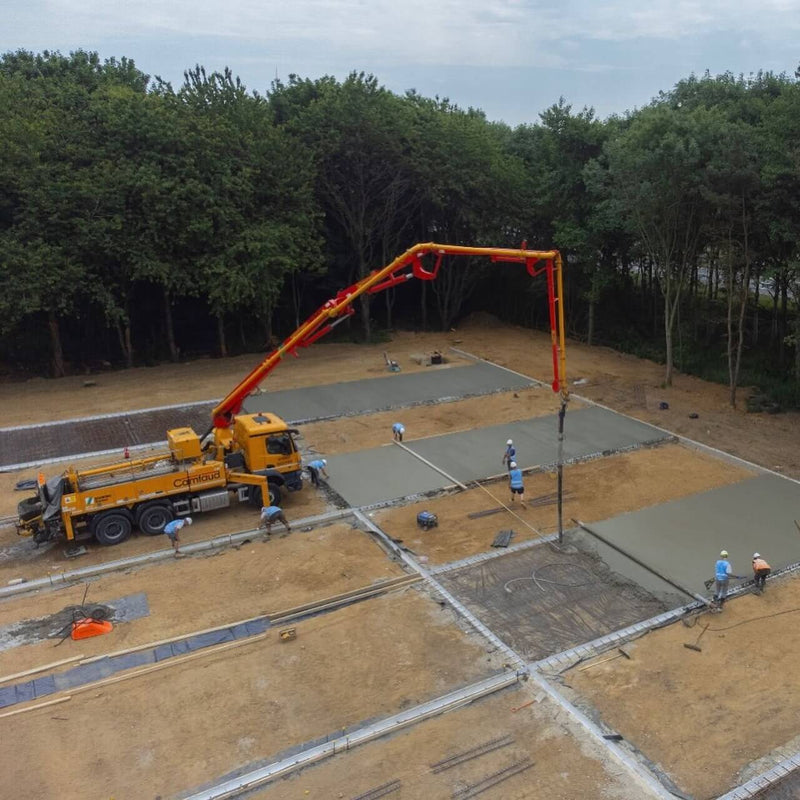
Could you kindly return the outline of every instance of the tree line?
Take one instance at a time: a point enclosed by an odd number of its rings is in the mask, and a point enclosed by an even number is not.
[[[729,383],[732,405],[739,385],[755,383],[787,407],[800,405],[800,82],[784,74],[690,76],[639,109],[603,120],[560,99],[532,122],[513,128],[443,99],[388,92],[373,75],[275,80],[264,94],[249,90],[229,70],[208,74],[200,65],[186,72],[181,87],[146,75],[128,58],[102,60],[91,52],[58,53],[17,51],[0,57],[0,309],[0,359],[13,368],[58,375],[102,363],[129,366],[202,354],[262,349],[287,333],[330,296],[420,241],[562,250],[565,260],[569,335],[663,360],[667,385],[675,367]],[[360,299],[357,332],[367,340],[396,325],[449,328],[470,311],[487,310],[512,323],[545,327],[544,286],[515,271],[476,261],[443,268],[439,279]]]

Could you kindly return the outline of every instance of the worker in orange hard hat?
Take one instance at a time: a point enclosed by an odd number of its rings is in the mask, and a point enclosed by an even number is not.
[[[756,592],[760,594],[764,592],[766,579],[771,572],[771,567],[757,551],[753,556],[752,564],[754,575],[754,580]]]

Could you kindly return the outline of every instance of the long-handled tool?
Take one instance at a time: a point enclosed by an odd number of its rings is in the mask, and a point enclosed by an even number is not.
[[[709,627],[708,623],[702,630],[694,644],[688,643],[683,643],[685,648],[699,652],[703,652],[699,644],[700,640]]]

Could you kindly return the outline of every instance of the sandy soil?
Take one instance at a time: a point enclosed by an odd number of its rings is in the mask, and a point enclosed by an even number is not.
[[[496,800],[572,800],[578,798],[605,798],[609,800],[645,800],[649,795],[603,753],[571,719],[546,698],[516,712],[511,710],[535,699],[535,687],[511,689],[488,697],[465,708],[422,723],[394,736],[339,755],[255,793],[252,800],[278,800],[351,798],[392,781],[400,780],[400,790],[388,796],[398,800],[451,799],[454,790],[476,783],[487,776],[527,758],[533,761],[534,766],[481,795]],[[430,764],[506,735],[514,737],[510,745],[438,774],[430,773]]]
[[[631,646],[632,660],[616,659],[584,671],[572,670],[565,675],[566,683],[590,702],[602,718],[671,775],[680,788],[700,800],[715,797],[773,765],[759,760],[797,736],[800,711],[800,672],[796,667],[797,613],[782,613],[800,607],[800,579],[794,578],[770,584],[764,596],[749,595],[729,601],[721,615],[704,614],[691,629],[679,624],[651,633]],[[701,653],[684,648],[683,643],[696,643],[705,625],[710,626],[699,642]],[[798,750],[796,739],[790,752]]]
[[[752,472],[704,455],[681,445],[669,444],[564,467],[564,489],[573,493],[564,502],[565,527],[572,527],[572,516],[587,522],[606,519],[615,515],[718,487],[750,477]],[[519,519],[506,511],[476,519],[469,519],[468,514],[511,502],[504,482],[496,482],[489,486],[374,513],[374,519],[383,529],[430,563],[442,564],[490,550],[493,539],[500,530],[511,528],[516,532],[513,542],[523,541],[537,536],[525,523],[545,534],[557,530],[557,505],[521,508],[518,503],[513,509]],[[555,473],[536,473],[525,478],[527,500],[556,492]],[[416,524],[416,514],[424,508],[438,514],[439,527],[425,533]]]
[[[270,757],[292,746],[371,718],[385,716],[486,676],[503,666],[479,644],[472,642],[454,623],[452,614],[412,588],[401,595],[377,598],[298,624],[296,641],[281,643],[274,637],[95,691],[81,693],[62,705],[0,720],[0,733],[15,746],[3,749],[0,766],[6,786],[14,786],[16,798],[112,798],[172,796],[256,760]],[[91,742],[78,758],[71,742]],[[358,691],[343,691],[343,687],[357,687]]]
[[[228,359],[206,358],[194,361],[56,379],[34,378],[21,382],[0,382],[0,401],[4,409],[2,427],[154,407],[220,399],[235,387],[262,360],[259,354],[249,354]],[[387,375],[383,354],[386,350],[400,365],[405,373],[428,369],[410,357],[415,354],[429,353],[435,349],[446,352],[450,338],[447,334],[427,334],[401,333],[391,344],[360,345],[349,343],[320,343],[309,349],[300,351],[297,359],[289,357],[270,375],[263,387],[271,391]],[[448,364],[470,363],[454,354],[445,352]],[[95,381],[95,386],[83,387],[87,380]]]
[[[598,402],[800,479],[800,413],[794,412],[779,415],[751,414],[728,407],[726,387],[676,373],[673,388],[662,389],[664,366],[602,347],[591,347],[570,340],[567,345],[567,368],[570,381],[583,378],[587,383],[571,389]],[[4,426],[222,397],[258,362],[258,356],[243,356],[231,359],[206,359],[188,363],[105,373],[92,377],[99,385],[85,390],[82,377],[0,384],[0,397],[4,404]],[[408,371],[420,369],[409,355],[455,346],[550,383],[552,372],[549,334],[506,326],[465,322],[456,332],[427,334],[398,331],[390,345],[319,344],[301,353],[301,359],[287,359],[266,381],[264,388],[281,389],[383,375],[383,353],[386,349]],[[670,403],[669,411],[657,410],[661,400]],[[699,413],[699,420],[688,419],[690,412]]]
[[[543,387],[532,388],[434,405],[429,405],[394,411],[308,424],[301,429],[305,442],[317,452],[327,454],[348,452],[376,447],[391,440],[391,425],[399,419],[405,424],[407,441],[525,419],[558,412],[559,400],[551,390]],[[585,405],[576,400],[574,408]]]
[[[286,609],[368,585],[376,581],[404,574],[402,568],[391,562],[370,536],[343,523],[304,532],[299,531],[289,535],[273,534],[271,542],[260,538],[252,543],[207,555],[160,563],[156,565],[106,576],[91,582],[86,603],[101,603],[139,592],[145,592],[151,616],[118,625],[110,635],[77,642],[67,640],[54,649],[58,641],[49,640],[0,652],[0,675],[9,674],[78,654],[86,656],[101,654]],[[46,616],[81,602],[85,587],[83,583],[63,589],[10,599],[0,603],[0,625],[32,617]]]
[[[135,534],[127,541],[117,546],[105,547],[92,540],[83,543],[89,552],[76,558],[67,558],[64,554],[64,543],[48,548],[36,548],[32,539],[18,536],[14,527],[0,528],[0,585],[19,577],[30,579],[63,572],[87,566],[171,548],[166,536],[150,536]],[[194,524],[181,532],[181,542],[185,544],[210,539],[215,536],[253,530],[259,526],[258,510],[246,504],[237,504],[232,507],[193,517]],[[323,493],[306,486],[302,491],[286,495],[283,506],[289,523],[321,513],[332,509]],[[283,530],[279,524],[273,531]]]

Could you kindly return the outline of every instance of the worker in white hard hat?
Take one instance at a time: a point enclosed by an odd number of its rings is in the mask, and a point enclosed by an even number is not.
[[[516,456],[516,451],[514,447],[512,439],[508,439],[506,445],[506,449],[502,460],[502,464],[510,470],[511,468],[511,462],[515,460]]]
[[[163,531],[169,538],[176,556],[179,555],[180,537],[179,535],[182,528],[187,525],[192,525],[192,518],[188,516],[182,519],[173,520],[166,524]]]
[[[771,567],[760,554],[757,552],[753,554],[752,564],[754,575],[755,592],[762,594],[765,588],[765,583],[767,578],[771,572]]]
[[[514,503],[518,495],[523,508],[525,507],[524,498],[524,486],[522,470],[518,468],[516,462],[512,461],[509,464],[509,481],[511,496],[511,502]]]
[[[326,470],[327,463],[327,459],[317,459],[310,462],[307,466],[312,485],[319,487],[319,474],[322,473],[327,480],[329,476]]]

